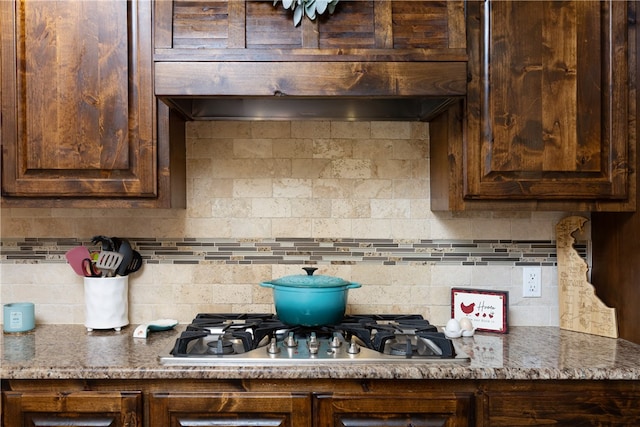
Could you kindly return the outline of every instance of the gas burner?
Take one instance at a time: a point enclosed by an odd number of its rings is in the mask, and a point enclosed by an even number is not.
[[[449,358],[455,356],[453,352],[453,347],[449,345],[450,341],[441,333],[434,333],[424,334],[418,335],[406,335],[398,334],[385,342],[381,351],[386,354],[409,357],[432,357]]]
[[[168,356],[160,356],[161,363],[176,365],[204,365],[222,363],[281,363],[320,362],[369,363],[384,362],[469,361],[468,356],[455,352],[452,342],[420,315],[346,315],[340,324],[314,327],[292,326],[284,324],[274,314],[229,314],[203,313],[197,315],[177,339]]]
[[[389,344],[389,354],[397,356],[402,356],[413,355],[418,347],[412,344],[410,340],[403,343],[397,341]]]
[[[207,345],[207,354],[217,355],[234,354],[233,343],[230,341],[222,339],[217,339],[219,340],[208,342]]]

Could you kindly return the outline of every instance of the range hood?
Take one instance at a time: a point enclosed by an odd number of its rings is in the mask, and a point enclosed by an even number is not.
[[[190,120],[298,120],[429,121],[452,103],[466,95],[466,62],[241,62],[157,62],[155,66],[155,95]]]
[[[370,98],[341,96],[323,97],[223,97],[212,96],[208,97],[172,97],[163,99],[168,105],[181,113],[190,120],[337,120],[360,121],[427,121],[436,116],[458,98],[454,97],[434,98],[406,97]]]

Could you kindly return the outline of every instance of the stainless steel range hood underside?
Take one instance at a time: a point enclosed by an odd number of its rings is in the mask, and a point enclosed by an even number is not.
[[[156,96],[191,120],[377,120],[428,121],[453,102],[466,95],[467,71],[465,61],[445,62],[365,62],[355,61],[333,62],[322,61],[290,62],[177,62],[155,62],[154,85]]]
[[[428,121],[460,97],[430,98],[404,97],[372,98],[359,98],[339,96],[327,97],[284,97],[172,97],[163,99],[169,106],[179,111],[190,120],[336,120],[359,121]]]

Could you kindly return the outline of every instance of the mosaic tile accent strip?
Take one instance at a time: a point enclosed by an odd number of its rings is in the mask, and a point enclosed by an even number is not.
[[[141,253],[145,262],[149,264],[171,263],[176,264],[339,264],[350,265],[364,263],[383,265],[431,264],[523,266],[557,266],[557,260],[555,240],[432,240],[427,239],[405,240],[381,239],[326,239],[304,238],[246,239],[187,238],[164,239],[146,238],[130,238],[131,245]],[[100,250],[91,244],[91,239],[48,238],[0,239],[0,263],[67,263],[64,254],[74,246],[83,245]],[[587,259],[587,241],[575,243],[575,249],[583,259]]]

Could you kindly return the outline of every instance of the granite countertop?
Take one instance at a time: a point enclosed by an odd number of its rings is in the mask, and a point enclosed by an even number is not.
[[[512,327],[508,334],[476,333],[474,337],[454,339],[455,347],[469,355],[471,361],[462,363],[438,362],[359,364],[348,363],[292,365],[179,367],[160,365],[158,355],[167,353],[184,324],[173,330],[149,333],[149,339],[135,339],[131,336],[136,325],[131,325],[118,332],[112,330],[87,332],[83,325],[38,325],[34,331],[21,335],[3,334],[0,349],[1,354],[0,377],[4,379],[159,379],[184,378],[203,379],[242,379],[246,378],[279,379],[313,378],[446,379],[583,379],[640,380],[640,345],[621,339],[613,339],[563,330],[552,327]]]

